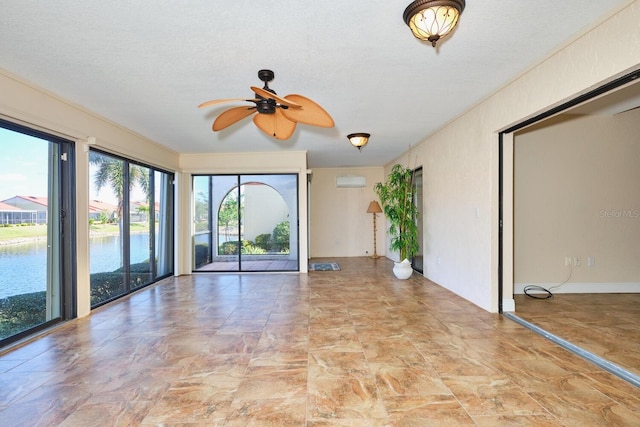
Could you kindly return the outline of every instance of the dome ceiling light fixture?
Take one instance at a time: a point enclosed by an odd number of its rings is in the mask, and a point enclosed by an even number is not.
[[[350,143],[359,150],[367,144],[369,139],[370,135],[369,133],[354,133],[347,135],[347,139],[348,138]]]
[[[404,21],[410,28],[414,36],[423,41],[429,41],[434,48],[438,40],[447,36],[455,27],[465,7],[465,0],[415,0],[405,10],[403,16]]]

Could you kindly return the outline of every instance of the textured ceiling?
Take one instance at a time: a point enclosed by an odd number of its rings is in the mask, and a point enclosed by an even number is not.
[[[309,167],[377,166],[385,164],[442,127],[576,35],[582,33],[625,4],[628,0],[535,0],[469,0],[456,31],[435,49],[413,37],[401,17],[408,0],[375,0],[364,2],[337,0],[314,1],[300,0],[202,0],[70,1],[0,0],[0,68],[5,70],[172,149],[179,153],[308,150]],[[226,104],[204,110],[196,108],[201,102],[218,98],[253,97],[250,86],[262,86],[256,72],[264,67],[275,71],[275,80],[269,84],[279,95],[302,94],[321,104],[334,117],[336,128],[326,129],[300,124],[291,138],[281,142],[260,132],[249,118],[215,134],[210,129],[215,116],[233,105]],[[370,143],[360,152],[349,145],[345,135],[354,132],[371,132]]]

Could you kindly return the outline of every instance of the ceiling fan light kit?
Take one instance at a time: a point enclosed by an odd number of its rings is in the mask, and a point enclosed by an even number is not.
[[[254,106],[233,107],[222,112],[214,121],[212,127],[212,131],[220,131],[255,113],[253,120],[254,124],[262,131],[268,135],[280,140],[289,139],[295,130],[297,122],[314,126],[330,128],[334,126],[334,122],[331,116],[319,105],[310,99],[301,95],[292,94],[282,97],[278,96],[274,90],[268,87],[268,83],[274,79],[274,71],[263,69],[258,72],[259,79],[265,83],[263,88],[252,86],[250,87],[256,98],[245,99],[241,98],[228,98],[208,101],[201,104],[197,108],[203,108],[223,103],[243,101],[255,104]]]
[[[403,16],[404,21],[410,28],[414,36],[423,41],[431,42],[432,46],[435,47],[438,40],[442,39],[451,33],[455,27],[465,7],[465,0],[415,0],[405,10]]]

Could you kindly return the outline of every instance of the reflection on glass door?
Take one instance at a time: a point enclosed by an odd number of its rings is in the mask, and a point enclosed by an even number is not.
[[[0,345],[12,342],[52,323],[75,316],[74,295],[75,272],[73,268],[73,234],[74,211],[71,201],[71,173],[73,166],[72,143],[45,134],[0,121]]]
[[[193,185],[195,205],[193,247],[194,271],[295,271],[299,269],[298,209],[297,174],[286,174],[284,175],[220,175],[194,176]]]
[[[130,182],[129,189],[129,240],[130,244],[129,263],[130,278],[129,276],[130,289],[136,289],[152,281],[154,263],[148,261],[153,258],[152,248],[155,231],[153,220],[154,215],[153,202],[153,195],[150,189],[152,185],[153,174],[149,168],[134,164],[129,164],[129,178]],[[135,247],[139,244],[139,249]]]

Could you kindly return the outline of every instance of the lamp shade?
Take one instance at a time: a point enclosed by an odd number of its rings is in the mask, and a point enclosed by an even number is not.
[[[455,27],[461,14],[465,7],[465,0],[416,0],[409,5],[405,10],[403,16],[404,21],[410,28],[415,37],[421,40],[431,42],[435,48],[436,42],[442,38],[447,36]]]
[[[348,135],[347,136],[347,137],[352,145],[360,150],[363,147],[368,143],[368,138],[369,140],[370,134],[368,133],[353,133]]]
[[[378,202],[376,201],[371,201],[368,207],[367,212],[368,213],[380,213],[383,211],[382,210]]]

